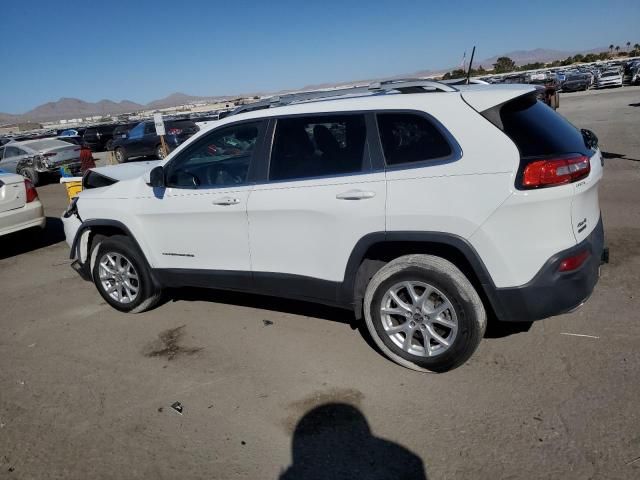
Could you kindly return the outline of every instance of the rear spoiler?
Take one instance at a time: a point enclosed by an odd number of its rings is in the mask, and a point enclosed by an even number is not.
[[[460,86],[461,95],[464,101],[477,111],[481,113],[491,108],[501,105],[514,99],[525,95],[535,93],[537,90],[535,86],[522,84],[509,84],[505,85],[475,85],[466,87]]]

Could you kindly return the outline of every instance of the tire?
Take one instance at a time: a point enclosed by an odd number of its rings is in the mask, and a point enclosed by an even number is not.
[[[114,152],[115,154],[116,161],[121,164],[126,162],[128,158],[126,151],[123,147],[117,147]]]
[[[153,308],[160,300],[162,291],[154,286],[147,266],[142,254],[129,237],[117,235],[118,236],[104,237],[96,236],[93,241],[90,259],[91,276],[100,294],[107,303],[117,310],[130,313],[140,313]]]
[[[161,160],[165,158],[166,157],[163,147],[162,149],[162,145],[157,145],[156,148],[155,153],[157,158]]]
[[[34,187],[36,187],[40,185],[41,179],[41,175],[37,171],[32,168],[26,168],[20,172],[21,175],[26,178],[30,180]]]
[[[386,356],[400,365],[416,371],[446,372],[459,366],[469,359],[477,348],[486,330],[486,313],[480,297],[468,279],[454,264],[440,257],[425,255],[407,255],[389,262],[372,277],[366,289],[364,301],[364,314],[367,328],[375,343]],[[411,285],[417,300],[410,300],[407,284]],[[405,307],[411,307],[410,312],[393,299],[392,290]],[[426,297],[423,308],[416,307]],[[412,333],[407,345],[407,332]],[[387,309],[387,313],[382,313],[383,306]],[[427,288],[430,293],[424,298]],[[439,340],[431,334],[438,335]]]
[[[107,151],[111,151],[113,147],[113,140],[108,140],[105,146],[105,150]]]

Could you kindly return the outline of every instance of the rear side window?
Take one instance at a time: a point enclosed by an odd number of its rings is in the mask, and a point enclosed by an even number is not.
[[[405,113],[384,113],[377,115],[378,126],[386,163],[389,166],[412,163],[449,157],[453,152],[450,145],[444,136],[435,125],[426,118],[415,114]]]
[[[269,180],[285,180],[337,175],[361,172],[363,167],[366,133],[364,116],[360,114],[346,115],[316,116],[279,119],[277,123],[270,163]]]
[[[525,158],[534,157],[543,157],[553,155],[573,153],[579,153],[590,156],[590,151],[586,146],[582,135],[579,130],[552,109],[530,94],[507,103],[500,110],[500,119],[503,131],[507,134],[516,145],[520,152],[521,157]]]

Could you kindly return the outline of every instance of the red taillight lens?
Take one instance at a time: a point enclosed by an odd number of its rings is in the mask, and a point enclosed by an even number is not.
[[[172,128],[168,129],[168,134],[171,135],[178,135],[182,133],[182,129],[178,128]]]
[[[591,254],[589,250],[584,250],[572,256],[566,258],[560,263],[559,270],[561,272],[566,272],[575,270],[581,266],[590,256]]]
[[[581,155],[573,157],[533,161],[525,166],[522,177],[522,187],[528,189],[559,185],[571,183],[581,179],[589,175],[590,171],[590,158]]]
[[[27,179],[24,180],[26,192],[26,203],[30,203],[38,198],[38,195],[36,190],[31,181]]]

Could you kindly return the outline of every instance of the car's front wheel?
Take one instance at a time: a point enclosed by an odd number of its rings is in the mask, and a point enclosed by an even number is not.
[[[127,160],[127,154],[123,147],[117,147],[114,152],[115,154],[116,161],[119,163],[125,163]]]
[[[364,314],[368,330],[376,344],[385,355],[397,363],[413,370],[443,372],[453,369],[465,362],[478,347],[486,328],[486,313],[480,297],[466,276],[452,263],[442,258],[428,255],[407,255],[391,261],[379,270],[370,281],[365,293]]]
[[[142,255],[130,238],[120,235],[109,237],[98,237],[93,246],[91,258],[92,277],[97,288],[102,297],[114,308],[123,312],[140,313],[153,307],[158,303],[161,293],[159,289],[154,286],[148,269]]]

